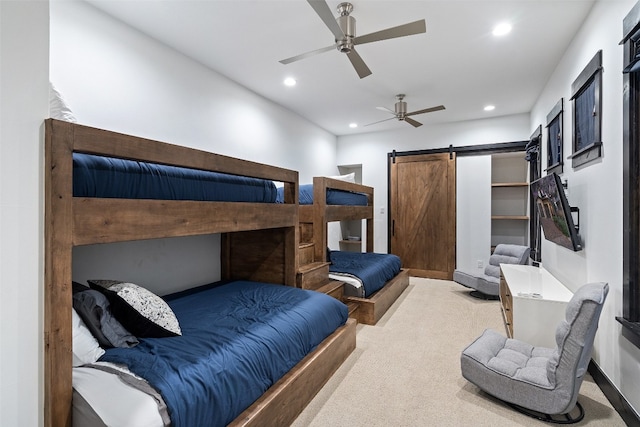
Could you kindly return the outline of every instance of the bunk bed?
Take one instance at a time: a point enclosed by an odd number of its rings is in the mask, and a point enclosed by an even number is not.
[[[224,292],[232,287],[246,293],[257,287],[295,293],[302,301],[313,293],[332,301],[323,294],[295,289],[298,251],[298,184],[297,172],[179,146],[51,119],[45,120],[45,198],[44,356],[45,366],[44,395],[44,426],[70,426],[73,418],[73,341],[75,312],[72,308],[72,248],[81,245],[220,233],[222,283],[212,284],[197,292]],[[131,161],[193,170],[284,182],[284,203],[272,203],[270,193],[266,199],[243,201],[194,196],[169,200],[161,196],[119,195],[93,196],[83,193],[78,182],[74,182],[74,170],[84,155],[100,157],[89,161],[103,162],[102,157],[126,162]],[[334,329],[286,372],[273,380],[266,391],[232,420],[230,425],[285,425],[290,424],[355,347],[355,322],[349,319]],[[187,330],[192,320],[182,317],[189,298],[199,300],[203,293],[169,297],[166,304],[173,305],[175,314]],[[167,342],[177,338],[158,338]],[[289,295],[280,299],[296,299]]]
[[[319,261],[330,262],[329,256],[336,257],[340,254],[335,251],[328,251],[328,223],[333,221],[366,220],[366,252],[361,257],[373,255],[382,256],[387,254],[373,254],[373,201],[374,191],[372,187],[327,177],[314,177],[312,187],[313,199],[304,204],[300,201],[299,212],[301,232],[301,242],[310,241],[314,252],[313,259]],[[385,282],[383,286],[378,286],[371,292],[365,295],[357,292],[348,290],[344,293],[343,300],[348,303],[353,303],[357,305],[356,318],[361,323],[372,325],[376,324],[383,315],[409,284],[408,270],[399,268],[394,275]],[[344,276],[334,275],[335,271],[328,274],[331,279],[344,281]],[[350,286],[349,280],[346,280],[345,287]],[[340,198],[332,193],[343,194]],[[301,199],[304,192],[300,192]]]

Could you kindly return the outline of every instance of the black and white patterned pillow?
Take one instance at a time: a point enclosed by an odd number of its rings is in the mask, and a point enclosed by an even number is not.
[[[161,298],[145,288],[132,283],[110,280],[87,280],[91,287],[105,294],[110,301],[112,314],[134,335],[138,337],[169,337],[182,335],[178,320],[168,304]]]

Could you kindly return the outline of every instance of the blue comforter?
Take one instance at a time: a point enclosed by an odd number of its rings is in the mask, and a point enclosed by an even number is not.
[[[364,297],[369,297],[375,292],[383,287],[385,283],[395,277],[401,271],[401,261],[399,257],[393,254],[365,253],[342,251],[330,251],[330,259],[331,263],[329,269],[331,273],[347,274],[357,277],[363,283],[364,291]]]
[[[275,203],[276,199],[276,188],[273,181],[200,170],[107,157],[78,153],[73,153],[73,194],[77,197],[94,197],[140,199],[179,200]]]
[[[243,281],[236,281],[195,292],[180,293],[176,298],[166,298],[179,320],[183,336],[167,338],[141,338],[138,346],[126,349],[120,348],[108,349],[101,361],[126,364],[132,372],[146,379],[164,398],[174,427],[198,427],[227,425],[329,335],[346,322],[348,315],[346,305],[324,294],[285,286]]]
[[[366,194],[333,189],[327,188],[326,204],[329,205],[367,206],[368,201]],[[313,190],[313,184],[304,184],[299,186],[299,205],[311,205],[314,203]],[[277,187],[277,203],[283,203],[284,199],[284,191],[283,187]]]

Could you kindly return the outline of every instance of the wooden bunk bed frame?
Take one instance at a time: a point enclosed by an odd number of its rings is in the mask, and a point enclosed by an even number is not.
[[[221,262],[223,279],[240,279],[261,281],[295,286],[298,261],[298,172],[183,147],[47,118],[45,123],[45,239],[44,306],[44,426],[70,426],[72,414],[72,250],[74,246],[158,238],[222,233]],[[272,204],[266,209],[264,203],[209,202],[185,201],[84,198],[72,197],[73,151],[281,181],[285,183],[285,204]],[[233,422],[235,426],[245,425],[290,424],[355,348],[355,322],[350,319],[306,357]]]
[[[360,220],[366,220],[366,252],[373,252],[374,189],[368,186],[348,182],[326,177],[313,177],[313,193],[314,201],[313,205],[299,205],[299,215],[301,226],[312,224],[312,240],[314,244],[314,255],[316,260],[326,261],[326,249],[328,245],[328,223],[333,221]],[[374,326],[400,295],[409,286],[409,271],[403,268],[399,274],[388,282],[384,287],[368,298],[348,296],[343,297],[344,301],[358,304],[356,315],[358,322]],[[326,196],[328,188],[338,190],[364,193],[367,197],[367,206],[327,205]]]

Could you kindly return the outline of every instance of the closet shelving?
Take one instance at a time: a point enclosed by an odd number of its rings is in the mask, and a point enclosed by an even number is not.
[[[529,188],[527,164],[522,153],[492,154],[491,213],[491,244],[492,248],[501,243],[528,245],[528,194]]]

